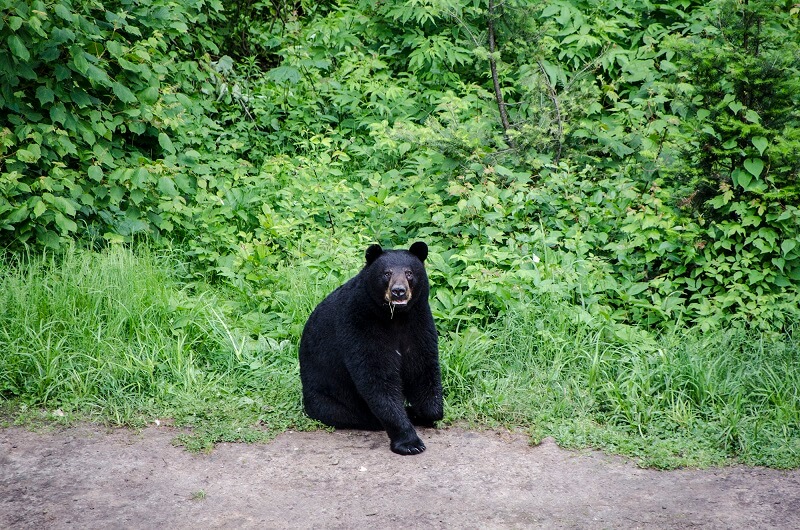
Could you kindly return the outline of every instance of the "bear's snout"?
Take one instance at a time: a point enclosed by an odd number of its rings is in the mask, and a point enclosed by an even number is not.
[[[399,278],[395,277],[391,278],[384,296],[386,302],[394,306],[400,306],[407,305],[411,298],[412,294],[411,287],[404,276],[400,276]]]

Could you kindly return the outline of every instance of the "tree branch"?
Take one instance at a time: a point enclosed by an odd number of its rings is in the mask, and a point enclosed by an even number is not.
[[[495,53],[496,49],[495,29],[494,25],[495,9],[494,0],[489,0],[488,5],[488,22],[489,58],[492,80],[500,115],[501,124],[503,128],[506,141],[513,148],[515,143],[510,138],[508,134],[510,127],[506,106],[501,90],[497,68]]]

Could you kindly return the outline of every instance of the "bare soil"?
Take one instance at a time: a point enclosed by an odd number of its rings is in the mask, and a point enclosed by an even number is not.
[[[401,457],[390,452],[386,434],[356,431],[285,433],[267,444],[220,444],[209,454],[193,454],[170,444],[177,431],[167,427],[110,431],[94,426],[80,426],[41,434],[17,427],[0,429],[0,529],[93,528],[400,528],[740,528],[745,529],[800,528],[800,472],[736,466],[701,470],[686,469],[666,472],[639,468],[631,461],[593,451],[565,451],[550,440],[531,448],[524,436],[497,432],[472,432],[454,428],[420,430],[428,448],[421,456]]]

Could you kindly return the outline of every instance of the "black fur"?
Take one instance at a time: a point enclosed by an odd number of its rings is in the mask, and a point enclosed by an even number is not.
[[[304,407],[309,416],[333,427],[378,430],[385,430],[390,438],[391,450],[404,455],[421,453],[426,448],[412,425],[430,426],[444,415],[438,351],[438,337],[428,301],[429,285],[423,262],[429,251],[425,243],[416,242],[407,250],[384,250],[378,245],[371,245],[366,252],[366,265],[357,275],[338,288],[319,304],[309,317],[301,338],[299,355]]]

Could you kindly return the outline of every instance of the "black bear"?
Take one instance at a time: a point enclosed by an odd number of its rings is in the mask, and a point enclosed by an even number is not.
[[[359,273],[324,299],[311,314],[303,330],[299,350],[300,372],[305,412],[311,417],[332,427],[377,430],[385,430],[389,436],[391,451],[404,455],[418,454],[426,450],[413,425],[431,426],[443,417],[443,402],[438,350],[438,336],[428,301],[429,285],[424,263],[429,251],[425,242],[416,242],[407,250],[385,250],[375,243],[366,250],[366,263]]]

